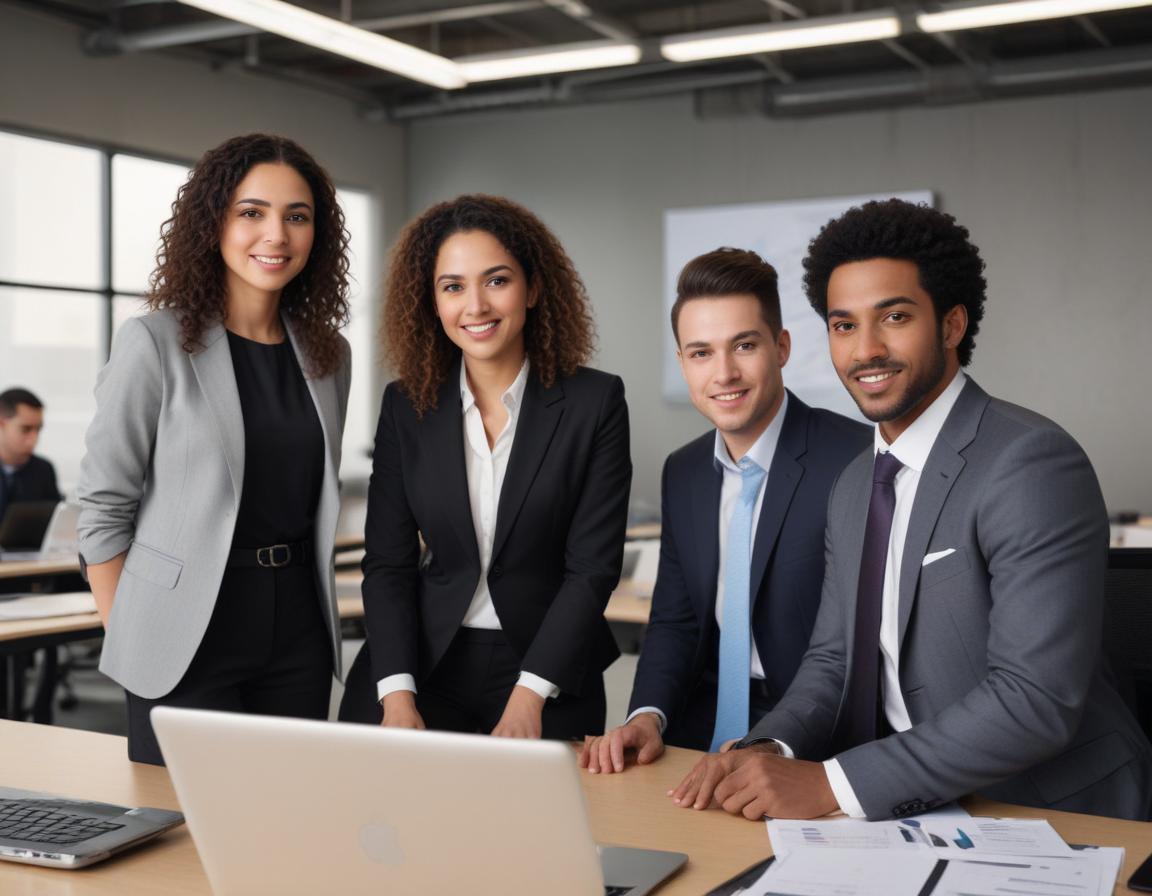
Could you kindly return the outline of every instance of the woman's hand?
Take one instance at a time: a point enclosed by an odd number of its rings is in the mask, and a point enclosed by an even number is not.
[[[491,732],[492,736],[520,738],[539,739],[542,733],[542,715],[545,699],[527,687],[517,685],[513,689],[500,720]]]
[[[381,723],[383,727],[418,729],[422,730],[426,727],[420,714],[415,705],[415,695],[412,691],[404,690],[398,690],[386,695],[382,701],[384,713]]]

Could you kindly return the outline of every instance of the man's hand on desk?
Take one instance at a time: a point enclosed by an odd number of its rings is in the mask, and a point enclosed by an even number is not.
[[[539,739],[542,734],[542,715],[545,699],[529,688],[517,684],[513,689],[500,720],[492,731],[491,736],[534,739]]]
[[[777,753],[774,743],[703,756],[679,785],[669,793],[675,803],[683,808],[705,809],[715,803],[729,813],[756,820],[766,816],[782,818],[814,818],[823,816],[839,808],[828,781],[822,763],[785,758]]]
[[[625,768],[625,751],[635,750],[638,764],[651,763],[664,753],[664,744],[661,733],[659,717],[645,711],[624,725],[613,729],[603,736],[587,736],[579,756],[579,767],[586,768],[592,773],[605,773],[622,772]]]
[[[406,690],[399,690],[387,694],[383,699],[383,717],[381,723],[383,727],[418,729],[424,729],[425,725],[415,704],[414,692]]]

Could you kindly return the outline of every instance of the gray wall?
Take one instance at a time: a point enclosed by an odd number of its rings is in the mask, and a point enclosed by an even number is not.
[[[410,126],[409,212],[467,190],[506,194],[538,212],[563,240],[585,278],[594,302],[600,335],[599,365],[626,378],[633,425],[634,496],[657,502],[660,465],[668,451],[707,428],[691,408],[664,404],[660,386],[660,339],[667,325],[662,310],[662,213],[665,208],[920,189],[935,190],[938,204],[968,226],[987,261],[990,297],[971,372],[991,393],[1032,407],[1056,419],[1080,440],[1096,465],[1110,508],[1152,508],[1147,347],[1152,341],[1152,246],[1148,224],[1152,203],[1152,88],[950,107],[850,114],[811,120],[776,121],[758,118],[696,120],[689,97],[433,120]]]
[[[236,69],[213,70],[203,64],[148,53],[108,58],[89,58],[81,49],[81,31],[57,21],[0,3],[0,126],[27,129],[82,140],[101,142],[190,161],[230,136],[262,130],[295,138],[319,159],[339,185],[368,190],[379,200],[376,228],[383,249],[402,224],[406,214],[404,129],[399,126],[366,120],[352,102]]]

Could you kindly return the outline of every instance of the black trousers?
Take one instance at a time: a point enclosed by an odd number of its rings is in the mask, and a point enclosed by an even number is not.
[[[417,708],[429,729],[488,734],[498,723],[521,670],[521,656],[509,645],[502,631],[461,628],[444,656],[424,682],[420,683],[416,697]],[[580,740],[587,734],[603,734],[605,723],[606,703],[602,677],[596,677],[579,697],[565,693],[546,701],[542,717],[542,735],[545,739]],[[343,721],[379,724],[382,718],[382,708],[376,696],[376,683],[372,678],[369,645],[365,643],[348,674],[339,717]]]
[[[331,690],[333,661],[330,637],[321,612],[314,570],[311,565],[274,568],[227,568],[209,626],[185,675],[169,695],[149,700],[126,691],[128,711],[128,750],[131,761],[161,765],[165,764],[148,715],[154,706],[171,706],[319,719],[327,718]]]

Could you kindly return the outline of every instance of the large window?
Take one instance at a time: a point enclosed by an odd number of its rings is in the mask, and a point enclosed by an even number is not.
[[[188,173],[187,165],[103,147],[81,145],[0,131],[0,288],[0,390],[17,385],[32,389],[46,404],[46,423],[37,452],[55,462],[63,490],[73,490],[83,452],[83,436],[95,408],[92,392],[97,373],[106,360],[115,331],[128,317],[145,312],[143,301],[154,266],[161,224],[169,217],[171,204]],[[344,446],[343,478],[367,476],[375,408],[371,393],[373,347],[371,319],[375,241],[372,197],[363,191],[339,189],[352,242],[352,316],[345,334],[352,345],[354,372]]]

